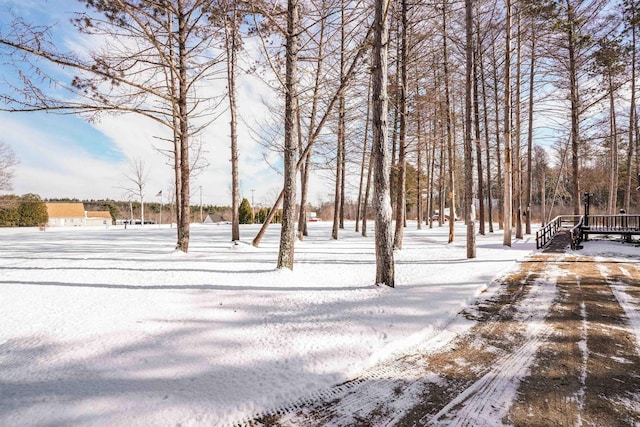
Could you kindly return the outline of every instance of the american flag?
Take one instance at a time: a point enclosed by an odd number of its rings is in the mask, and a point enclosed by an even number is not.
[[[161,197],[162,195],[162,190],[160,190],[156,195],[155,197]]]

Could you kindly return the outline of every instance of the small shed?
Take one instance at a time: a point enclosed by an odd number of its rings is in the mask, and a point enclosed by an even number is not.
[[[110,212],[106,211],[86,211],[86,225],[90,226],[94,226],[103,225],[108,226],[112,225],[112,218]]]

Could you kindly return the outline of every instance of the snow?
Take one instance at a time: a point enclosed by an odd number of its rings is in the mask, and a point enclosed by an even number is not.
[[[618,280],[608,279],[612,291],[617,300],[627,316],[633,333],[635,336],[638,351],[640,354],[640,298],[634,297],[629,291],[630,286],[625,282]],[[604,277],[610,277],[612,272],[606,266],[598,265],[598,269]],[[633,277],[630,271],[623,267],[618,268],[624,277],[630,278]]]
[[[354,377],[364,369],[437,335],[460,310],[480,295],[497,275],[504,273],[534,248],[531,240],[516,242],[511,249],[501,246],[502,235],[478,236],[478,259],[467,261],[463,239],[446,245],[448,228],[416,230],[415,223],[406,228],[403,250],[396,252],[396,289],[375,286],[375,260],[373,237],[362,238],[348,222],[338,241],[330,240],[330,223],[309,223],[310,237],[296,244],[295,271],[275,270],[280,227],[270,227],[259,249],[249,245],[259,226],[242,226],[242,241],[232,245],[228,225],[193,226],[189,254],[174,252],[175,229],[154,227],[94,229],[0,229],[0,299],[3,309],[0,318],[0,425],[72,424],[77,425],[232,424]]]
[[[529,369],[534,360],[538,348],[552,332],[552,328],[544,322],[555,298],[557,281],[564,274],[556,267],[552,267],[541,277],[536,279],[530,291],[516,305],[516,313],[514,319],[526,325],[523,344],[513,352],[500,357],[494,364],[490,371],[450,402],[436,414],[430,422],[436,425],[458,426],[477,425],[495,425],[506,416],[511,405],[515,398],[519,384],[529,373]]]

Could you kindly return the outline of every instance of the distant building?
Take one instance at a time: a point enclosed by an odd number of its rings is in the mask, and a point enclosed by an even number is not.
[[[46,203],[47,210],[49,218],[48,226],[53,227],[95,226],[103,225],[108,226],[112,224],[112,219],[109,211],[85,211],[83,203]]]
[[[215,213],[214,214],[210,214],[204,219],[203,223],[208,224],[218,224],[227,222],[222,215]]]
[[[112,219],[111,215],[109,211],[86,211],[86,221],[85,225],[89,226],[94,225],[112,225]]]

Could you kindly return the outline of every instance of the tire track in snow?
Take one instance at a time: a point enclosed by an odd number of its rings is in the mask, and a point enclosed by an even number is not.
[[[521,383],[516,400],[511,407],[505,421],[515,425],[596,425],[601,426],[640,425],[638,404],[640,396],[637,389],[637,380],[640,376],[640,360],[631,344],[634,340],[631,335],[621,306],[617,302],[609,286],[615,266],[589,257],[576,256],[575,262],[565,263],[563,267],[568,273],[557,285],[558,294],[562,296],[552,308],[547,321],[553,326],[554,331],[548,342],[541,346],[529,374]]]
[[[462,313],[480,322],[465,333],[451,336],[440,349],[426,348],[387,364],[382,364],[362,377],[277,410],[259,420],[252,420],[244,425],[316,426],[321,425],[345,426],[350,425],[452,425],[493,426],[511,422],[516,425],[530,425],[535,419],[546,425],[610,425],[603,421],[637,420],[639,393],[633,394],[634,378],[640,378],[638,357],[631,357],[629,351],[614,344],[609,334],[620,333],[618,344],[625,341],[623,325],[609,322],[621,320],[601,286],[593,259],[558,255],[523,262],[523,271],[504,279],[508,289],[498,300],[476,306],[477,313]],[[417,400],[416,407],[406,407]]]
[[[385,409],[385,418],[398,418],[415,404],[414,399],[397,399],[398,390],[402,387],[404,396],[413,395],[416,399],[421,395],[422,385],[418,379],[424,379],[426,368],[426,362],[421,355],[412,354],[380,364],[370,369],[357,378],[324,390],[312,393],[288,404],[257,414],[253,417],[238,421],[232,427],[273,425],[277,419],[277,425],[306,426],[318,426],[330,421],[330,425],[351,425],[371,416],[371,412],[377,412],[382,402],[390,403]],[[418,347],[424,351],[427,346],[431,352],[438,351],[447,346],[460,333],[460,329],[469,329],[468,325],[460,326],[454,321]],[[434,375],[433,381],[439,381]],[[338,402],[332,406],[331,402]]]
[[[640,291],[637,287],[633,288],[622,280],[611,280],[609,283],[615,297],[629,319],[634,334],[636,339],[636,345],[638,353],[640,354]],[[620,270],[623,276],[626,280],[630,280],[634,277],[628,270],[623,267],[619,267]],[[605,272],[601,269],[604,275]]]
[[[547,340],[552,330],[544,321],[556,296],[556,285],[558,276],[563,273],[555,266],[546,272],[545,276],[536,280],[530,292],[521,303],[517,314],[513,320],[526,322],[525,342],[517,350],[498,359],[491,370],[448,404],[429,421],[427,425],[468,426],[493,425],[505,416],[513,400],[520,381],[525,377],[540,345]]]

